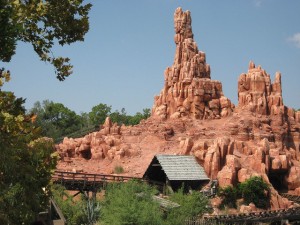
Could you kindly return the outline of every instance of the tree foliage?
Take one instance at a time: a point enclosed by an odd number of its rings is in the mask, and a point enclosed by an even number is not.
[[[137,181],[131,181],[127,183],[109,185],[106,191],[105,198],[102,209],[100,224],[112,224],[117,225],[122,224],[135,225],[139,224],[148,225],[180,225],[184,224],[186,219],[196,216],[201,216],[203,213],[208,211],[208,200],[204,195],[199,192],[194,192],[190,194],[185,194],[182,189],[170,196],[170,200],[179,204],[180,207],[170,209],[167,211],[163,212],[158,203],[153,200],[153,196],[157,191],[148,185]]]
[[[126,112],[125,108],[122,108],[120,113],[118,110],[117,110],[109,115],[109,116],[114,124],[115,123],[116,123],[120,125],[125,124],[123,125],[128,125],[128,122],[129,118]]]
[[[140,121],[148,118],[151,116],[151,112],[149,108],[145,108],[144,110],[143,108],[143,113],[138,112],[133,116],[129,116],[128,123],[127,125],[135,125],[140,123]]]
[[[66,136],[71,133],[79,130],[83,127],[83,122],[82,118],[73,111],[72,111],[60,103],[55,103],[46,99],[43,103],[36,102],[30,112],[38,116],[37,117],[35,124],[41,128],[41,134],[44,136],[50,137],[56,140],[61,137]]]
[[[162,224],[162,213],[159,209],[159,205],[152,200],[152,196],[156,191],[145,183],[141,183],[137,181],[130,181],[126,183],[112,184],[107,187],[105,195],[105,200],[103,204],[102,211],[101,223],[109,225],[112,224],[116,225],[131,224],[155,225]]]
[[[218,195],[222,197],[221,208],[225,208],[223,207],[227,206],[231,208],[235,208],[237,207],[238,189],[231,186],[226,186],[228,187],[220,188],[219,187],[218,194]]]
[[[176,192],[170,196],[170,200],[179,204],[181,206],[180,207],[172,209],[167,215],[167,217],[165,223],[167,225],[178,225],[185,224],[185,221],[191,217],[200,216],[209,211],[208,207],[207,207],[209,203],[208,199],[202,193],[198,192],[193,192],[189,194],[185,194],[183,188],[182,188],[177,192]]]
[[[270,188],[268,184],[261,178],[263,177],[254,176],[239,185],[239,191],[246,204],[254,203],[258,208],[268,208],[270,204]]]
[[[67,192],[63,186],[57,185],[53,185],[52,188],[53,197],[55,201],[58,205],[67,221],[67,225],[71,225],[86,224],[87,220],[87,215],[86,215],[84,210],[86,206],[86,203],[83,198],[78,199],[74,201],[74,197]]]
[[[107,116],[111,117],[112,122],[116,123],[120,125],[124,124],[127,125],[134,125],[139,124],[141,120],[146,119],[150,116],[150,109],[143,109],[143,113],[138,112],[133,116],[127,114],[125,109],[123,107],[120,113],[118,110],[111,113],[111,107],[106,104],[101,103],[93,107],[91,111],[87,113],[85,112],[79,115],[65,106],[61,103],[57,103],[48,100],[44,100],[43,102],[36,101],[33,107],[28,111],[31,113],[36,115],[35,125],[41,128],[41,135],[52,138],[56,141],[60,140],[64,137],[68,136],[73,137],[78,137],[84,135],[86,131],[90,132],[96,129],[99,129],[99,125],[103,124]]]
[[[226,206],[236,208],[237,206],[235,201],[239,198],[243,198],[244,203],[247,204],[254,203],[256,207],[265,209],[269,207],[270,205],[270,188],[268,184],[261,178],[263,177],[254,176],[243,182],[234,187],[229,186],[224,188],[219,188],[218,193],[218,195],[222,197],[222,202],[221,207]]]
[[[93,107],[92,108],[91,112],[89,113],[89,117],[92,124],[94,125],[98,125],[103,124],[107,116],[109,116],[111,112],[111,106],[106,105],[106,104],[101,103]]]
[[[143,113],[138,112],[134,115],[128,115],[124,107],[123,109],[122,107],[121,111],[116,110],[113,112],[111,112],[112,108],[112,106],[108,106],[107,104],[100,103],[92,108],[92,111],[88,113],[90,124],[97,126],[104,123],[105,119],[109,116],[111,119],[113,123],[117,123],[119,125],[123,125],[121,124],[128,125],[134,125],[139,124],[141,120],[146,119],[151,116],[150,109],[146,108],[147,109],[143,109]],[[81,114],[84,115],[86,114]]]
[[[1,70],[0,73],[0,161],[0,224],[28,224],[32,222],[35,216],[40,210],[45,208],[48,203],[50,182],[51,178],[51,171],[55,168],[57,156],[53,151],[53,143],[51,139],[43,138],[39,138],[38,130],[33,124],[34,116],[26,115],[23,105],[24,99],[20,98],[16,98],[12,92],[6,92],[1,90],[3,83],[9,79],[9,74]]]
[[[139,112],[132,116],[133,115],[127,115],[125,108],[122,108],[121,112],[120,112],[117,110],[109,115],[112,121],[112,122],[116,123],[120,125],[124,124],[125,125],[135,125],[139,124],[141,120],[149,118],[151,114],[149,108],[143,109],[143,113]]]
[[[52,49],[55,43],[57,43],[62,46],[66,44],[70,44],[77,41],[83,41],[85,35],[89,29],[88,14],[92,4],[83,4],[83,0],[0,0],[0,44],[1,48],[0,53],[0,61],[9,62],[15,53],[17,42],[20,41],[32,44],[34,50],[42,61],[49,62],[55,67],[55,71],[57,78],[61,81],[63,80],[72,73],[72,66],[69,62],[70,58],[57,57],[53,56]]]

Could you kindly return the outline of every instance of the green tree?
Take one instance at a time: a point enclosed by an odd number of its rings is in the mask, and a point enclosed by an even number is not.
[[[122,108],[121,112],[120,112],[117,110],[109,115],[112,121],[112,122],[117,123],[120,125],[124,124],[125,125],[135,125],[139,124],[141,120],[146,119],[151,116],[150,109],[146,108],[147,109],[143,109],[143,113],[137,112],[134,116],[128,115],[127,114],[125,108]]]
[[[142,119],[143,119],[143,115],[139,112],[138,112],[133,116],[128,116],[128,125],[135,125],[139,124]]]
[[[56,167],[57,154],[54,153],[54,147],[52,139],[43,138],[39,138],[38,130],[33,124],[34,117],[25,114],[25,110],[23,106],[24,100],[21,98],[16,98],[12,92],[6,92],[1,90],[4,82],[9,80],[9,74],[0,70],[0,224],[30,224],[38,212],[45,209],[48,203],[50,190],[51,171]]]
[[[170,200],[175,202],[179,204],[181,206],[180,207],[172,209],[169,213],[168,211],[167,217],[165,223],[167,225],[180,225],[185,224],[185,221],[189,218],[203,215],[204,213],[209,211],[207,205],[208,207],[209,202],[207,198],[202,193],[198,192],[193,192],[190,194],[185,194],[183,190],[183,188],[182,188],[178,191],[171,195]]]
[[[147,109],[143,109],[143,113],[137,112],[134,116],[130,116],[128,120],[128,125],[134,125],[139,124],[141,120],[149,118],[151,114],[150,111],[150,109],[146,108]]]
[[[92,126],[92,124],[89,117],[89,113],[83,112],[82,111],[80,115],[82,122],[83,128],[87,128]]]
[[[143,119],[146,119],[150,117],[151,115],[151,110],[149,108],[145,108],[144,110],[143,108]]]
[[[38,116],[37,117],[35,124],[40,127],[41,127],[42,131],[42,135],[52,138],[56,140],[59,138],[66,136],[71,133],[72,133],[81,129],[83,125],[83,121],[81,116],[77,115],[74,111],[72,111],[60,103],[55,103],[46,99],[42,104],[40,102],[36,102],[30,112]]]
[[[123,125],[121,124],[128,125],[129,125],[129,120],[131,116],[127,115],[125,108],[122,108],[120,113],[118,110],[117,110],[109,115],[113,123],[117,123],[119,125]]]
[[[52,49],[55,43],[57,43],[62,46],[66,44],[70,44],[77,41],[83,41],[85,35],[89,29],[88,14],[92,4],[83,4],[83,0],[0,0],[0,44],[1,48],[0,55],[0,61],[9,62],[15,53],[17,42],[20,41],[32,44],[34,50],[42,61],[49,62],[55,67],[55,71],[57,78],[61,81],[63,80],[72,73],[72,66],[69,62],[70,58],[57,57],[53,56]]]
[[[102,208],[101,222],[108,225],[112,224],[117,225],[124,225],[122,224],[135,225],[139,224],[148,225],[157,225],[162,224],[162,212],[160,211],[158,203],[153,201],[152,196],[156,191],[152,188],[146,184],[136,181],[128,181],[130,182],[117,184],[116,183],[109,185],[107,189],[106,188],[105,199]]]
[[[92,110],[89,114],[90,122],[91,120],[92,125],[97,126],[104,123],[105,119],[110,115],[111,111],[111,106],[105,105],[107,104],[100,103],[92,108]]]

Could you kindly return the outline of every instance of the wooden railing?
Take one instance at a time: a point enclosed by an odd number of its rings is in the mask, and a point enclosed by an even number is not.
[[[130,180],[135,179],[141,180],[141,178],[134,177],[128,176],[117,175],[105,174],[95,174],[83,173],[79,173],[60,171],[54,171],[56,172],[52,175],[52,179],[54,183],[59,184],[65,186],[67,190],[93,191],[100,188],[104,187],[108,184],[106,183],[115,182],[126,182]]]

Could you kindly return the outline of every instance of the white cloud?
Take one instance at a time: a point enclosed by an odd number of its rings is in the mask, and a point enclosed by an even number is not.
[[[287,39],[288,41],[292,43],[298,48],[300,48],[300,32],[298,33],[297,33]]]

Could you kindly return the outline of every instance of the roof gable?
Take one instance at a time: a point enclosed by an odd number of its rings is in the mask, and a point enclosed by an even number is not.
[[[155,157],[158,161],[164,171],[166,175],[170,181],[175,180],[183,181],[184,180],[209,180],[203,168],[199,165],[194,156],[178,155],[155,155]]]

